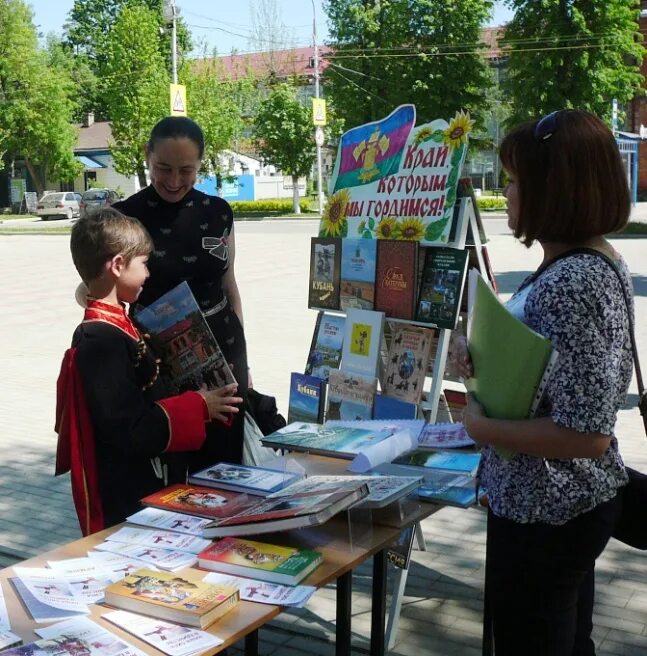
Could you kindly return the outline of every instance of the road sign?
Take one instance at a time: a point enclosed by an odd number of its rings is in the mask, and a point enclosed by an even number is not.
[[[324,144],[324,131],[322,127],[320,126],[316,126],[315,131],[315,142],[317,146],[322,147]]]
[[[326,126],[326,103],[325,99],[319,98],[312,98],[313,106],[313,124],[316,126]]]
[[[173,116],[187,116],[186,86],[178,84],[170,84],[170,114]]]

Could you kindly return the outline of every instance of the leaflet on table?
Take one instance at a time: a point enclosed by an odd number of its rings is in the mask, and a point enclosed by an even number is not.
[[[0,630],[0,651],[22,644],[22,640],[20,637],[8,630],[2,629],[4,630]]]
[[[183,535],[169,531],[154,530],[127,526],[121,528],[107,537],[106,540],[110,541],[141,545],[154,548],[160,548],[196,554],[200,552],[209,546],[211,542],[203,538],[193,536]]]
[[[223,640],[205,631],[140,615],[126,611],[118,610],[102,615],[102,619],[109,621],[159,650],[171,656],[189,656],[197,654],[222,644]]]
[[[189,567],[193,565],[197,562],[197,557],[193,554],[188,553],[175,550],[169,550],[158,548],[148,547],[144,545],[122,543],[111,541],[106,541],[95,546],[94,548],[100,551],[107,551],[136,559],[146,564],[152,564],[164,570],[174,571],[185,567]]]
[[[0,584],[0,631],[7,631],[11,628],[3,591]]]
[[[142,568],[145,563],[140,560],[115,553],[104,551],[92,551],[87,553],[90,559],[99,561],[101,566],[116,576],[116,580],[120,580],[131,574],[138,569]],[[159,569],[152,564],[148,564],[147,567],[153,570]]]
[[[377,466],[383,463],[389,462],[406,452],[416,448],[418,444],[417,437],[412,436],[411,432],[405,429],[398,432],[385,439],[364,448],[360,452],[346,468],[353,473],[364,473]]]
[[[275,605],[295,607],[303,607],[317,589],[313,586],[289,586],[213,572],[204,577],[204,582],[235,587],[239,590],[241,600]]]
[[[88,613],[89,609],[78,611],[62,609],[41,601],[32,594],[19,577],[15,576],[8,579],[13,586],[17,595],[20,599],[30,615],[36,622],[52,622],[84,615]]]
[[[146,526],[158,529],[162,529],[195,536],[200,536],[203,528],[211,521],[210,519],[151,507],[146,507],[131,516],[127,517],[127,521],[134,524]]]
[[[378,431],[388,431],[391,433],[395,433],[401,430],[407,429],[414,437],[418,437],[425,424],[424,419],[374,419],[372,420],[329,420],[325,422],[325,426],[333,426],[351,428],[359,428]]]
[[[27,650],[27,646],[3,654],[3,656],[26,656],[36,654],[54,654],[58,656],[146,656],[145,652],[132,645],[88,618],[83,617],[60,622],[48,627],[40,628],[35,631],[42,639],[30,644],[38,646]]]
[[[442,423],[426,424],[423,428],[418,437],[418,446],[422,448],[456,448],[470,446],[474,446],[475,442],[467,433],[462,422],[450,423]]]
[[[98,603],[103,600],[105,587],[119,579],[119,576],[102,567],[101,563],[88,557],[47,562],[50,569],[65,576],[73,589],[74,594],[80,598],[86,603]]]
[[[46,568],[35,568],[14,566],[14,572],[28,591],[38,602],[57,609],[77,613],[90,613],[87,604],[77,596],[65,575]]]

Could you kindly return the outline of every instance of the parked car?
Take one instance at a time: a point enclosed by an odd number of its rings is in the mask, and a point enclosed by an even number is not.
[[[64,218],[71,219],[80,216],[80,211],[79,194],[72,192],[46,192],[37,203],[37,214],[44,220],[52,218],[56,218],[60,219]]]
[[[101,189],[97,188],[88,190],[82,193],[80,204],[80,216],[85,217],[94,211],[101,208],[110,206],[115,203],[120,199],[119,195],[114,191],[109,189]]]

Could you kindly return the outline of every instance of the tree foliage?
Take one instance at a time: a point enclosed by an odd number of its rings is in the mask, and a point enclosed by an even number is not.
[[[75,0],[65,25],[65,43],[75,55],[78,62],[82,62],[98,79],[104,75],[108,57],[108,36],[123,8],[148,8],[155,18],[156,26],[155,34],[151,34],[152,41],[157,45],[169,71],[171,70],[172,50],[171,29],[164,15],[165,0]],[[90,100],[87,104],[92,104],[97,118],[110,120],[104,98],[99,92],[101,87],[97,84],[89,84],[83,95]],[[188,53],[192,48],[190,32],[180,17],[177,21],[177,47],[180,63],[183,54]]]
[[[296,89],[287,84],[279,84],[272,88],[267,98],[261,102],[255,118],[254,135],[258,150],[266,162],[275,166],[284,173],[292,177],[293,187],[293,211],[299,214],[298,177],[308,175],[312,167],[315,153],[311,108],[303,105],[297,97]]]
[[[12,161],[19,157],[24,160],[39,194],[43,192],[45,185],[45,176],[67,180],[74,178],[82,169],[73,156],[73,150],[77,137],[75,128],[71,125],[74,104],[70,99],[73,93],[72,83],[65,68],[50,59],[45,51],[39,48],[37,32],[33,23],[31,11],[23,0],[0,0],[0,139],[0,148],[5,154],[5,161]]]
[[[516,11],[514,17],[507,27],[503,45],[508,53],[507,78],[502,81],[503,92],[512,100],[512,111],[508,121],[509,125],[541,116],[556,109],[573,108],[588,110],[608,120],[610,116],[614,97],[621,103],[629,101],[640,87],[643,79],[640,73],[639,64],[645,55],[638,30],[638,4],[633,0],[508,0],[506,4]]]
[[[111,149],[117,171],[125,176],[137,174],[142,187],[146,185],[144,162],[144,148],[153,125],[168,113],[169,99],[169,78],[162,55],[157,47],[156,36],[158,29],[157,18],[153,11],[141,6],[127,6],[122,9],[107,37],[105,46],[106,60],[104,68],[103,91],[111,121],[113,142]]]
[[[489,17],[492,4],[491,0],[416,0],[327,0],[325,4],[333,52],[324,75],[326,92],[332,98],[339,113],[349,127],[382,118],[403,102],[416,104],[418,122],[426,122],[438,118],[448,118],[460,109],[468,110],[479,126],[486,103],[484,94],[491,83],[487,66],[481,52],[480,31]]]
[[[254,85],[249,75],[238,78],[229,75],[214,55],[210,57],[204,57],[183,68],[181,78],[187,87],[187,100],[189,116],[201,126],[205,136],[205,148],[203,163],[205,170],[216,175],[218,189],[222,186],[222,179],[230,173],[228,165],[223,155],[224,151],[231,148],[242,137],[246,124],[245,116],[249,116],[250,104],[254,95]]]

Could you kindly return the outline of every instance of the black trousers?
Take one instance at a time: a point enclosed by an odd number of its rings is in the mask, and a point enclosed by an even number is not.
[[[488,515],[486,561],[486,602],[492,623],[495,656],[595,656],[595,647],[591,638],[594,597],[594,562],[607,544],[621,510],[621,494],[559,527],[544,523],[522,524],[498,517],[490,511]]]

